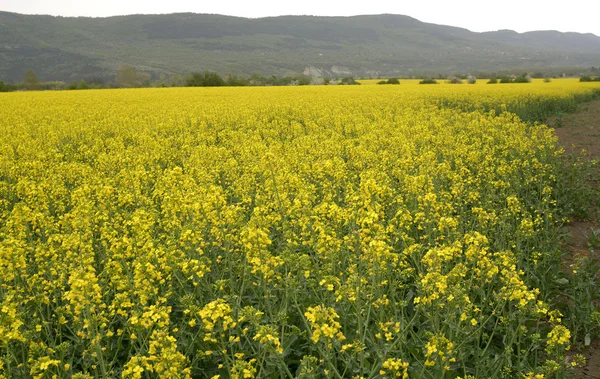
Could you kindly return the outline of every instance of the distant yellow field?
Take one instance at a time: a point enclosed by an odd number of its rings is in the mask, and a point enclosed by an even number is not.
[[[569,86],[574,85],[588,85],[591,83],[579,83],[579,78],[560,78],[558,79],[551,79],[551,83],[544,83],[544,79],[532,79],[532,83],[539,84],[550,85],[558,83],[560,84]],[[387,80],[387,78],[383,78],[381,79],[361,79],[356,81],[364,85],[375,85],[379,82],[383,80]],[[411,85],[418,85],[421,79],[399,79],[402,84]],[[447,79],[436,79],[438,84],[445,85],[450,85],[455,86],[458,84],[450,84]],[[490,79],[477,78],[475,85],[487,84]],[[463,80],[463,84],[466,85],[467,84],[466,80]],[[513,85],[517,85],[520,83],[510,84]],[[594,86],[593,82],[591,85]]]
[[[398,86],[349,86],[144,89],[0,93],[0,378],[201,378],[308,377],[525,378],[557,377],[579,362],[565,353],[593,316],[581,313],[578,318],[553,302],[560,288],[585,294],[585,271],[576,266],[568,273],[560,273],[559,222],[569,214],[563,199],[576,203],[576,195],[562,179],[562,152],[551,129],[531,122],[573,108],[600,86],[559,79],[549,83],[482,85],[421,85],[405,80]],[[584,186],[576,169],[568,173],[571,185]]]

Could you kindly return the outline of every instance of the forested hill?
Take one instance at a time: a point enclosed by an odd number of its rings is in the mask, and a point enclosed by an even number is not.
[[[255,19],[203,14],[138,15],[101,18],[72,18],[28,15],[0,12],[0,80],[22,80],[25,69],[32,68],[42,80],[68,80],[94,77],[113,78],[120,65],[129,64],[154,76],[208,69],[223,74],[230,72],[243,75],[259,72],[264,75],[281,75],[292,72],[305,73],[312,76],[364,76],[413,75],[457,72],[463,73],[521,68],[530,70],[566,67],[583,67],[600,66],[600,37],[590,34],[543,31],[518,34],[512,31],[477,33],[461,28],[425,23],[407,16],[389,14],[345,17],[286,16]]]

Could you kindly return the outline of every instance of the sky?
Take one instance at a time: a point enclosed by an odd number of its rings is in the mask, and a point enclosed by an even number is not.
[[[473,31],[490,31],[502,29],[511,29],[520,32],[536,30],[553,30],[600,34],[600,23],[598,19],[600,4],[597,0],[573,0],[559,2],[555,0],[502,0],[494,2],[496,9],[482,5],[489,2],[478,0],[453,0],[449,1],[413,0],[326,1],[320,0],[283,1],[279,0],[220,0],[214,1],[188,0],[0,0],[0,10],[28,14],[44,14],[66,16],[82,16],[101,17],[132,14],[156,14],[182,12],[207,13],[214,13],[252,18],[283,15],[302,15],[343,16],[388,13],[408,15],[425,22],[464,27]]]

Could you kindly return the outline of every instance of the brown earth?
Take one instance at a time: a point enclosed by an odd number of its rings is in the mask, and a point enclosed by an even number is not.
[[[559,139],[559,143],[563,146],[567,154],[575,154],[584,156],[588,159],[593,160],[600,161],[600,100],[587,103],[581,104],[577,113],[567,114],[549,120],[548,125],[556,128],[555,132]],[[571,237],[567,243],[566,248],[573,254],[586,254],[588,251],[588,237],[591,231],[600,229],[600,215],[597,209],[590,220],[573,220],[566,228]],[[594,184],[597,185],[597,181],[600,176],[599,172]]]
[[[582,154],[588,158],[600,161],[600,101],[581,104],[577,113],[563,115],[549,120],[548,125],[555,127],[555,132],[559,139],[559,143],[563,146],[567,153]],[[564,247],[571,253],[571,257],[577,254],[589,254],[588,239],[591,231],[600,229],[600,217],[597,210],[590,220],[574,220],[566,227],[566,231],[571,236]],[[587,358],[587,365],[576,370],[572,378],[577,379],[600,379],[600,341],[595,339],[590,346],[579,351]]]
[[[600,161],[600,100],[587,103],[581,104],[578,111],[574,113],[552,118],[548,123],[549,126],[555,127],[555,132],[559,139],[559,143],[563,146],[567,154],[575,154],[584,156],[588,159],[593,160]],[[567,243],[566,248],[573,254],[586,254],[588,251],[588,236],[593,228],[595,230],[600,229],[600,210],[596,210],[593,214],[591,220],[573,220],[566,228],[571,237]],[[598,185],[598,179],[600,179],[600,171],[595,179],[594,185]]]

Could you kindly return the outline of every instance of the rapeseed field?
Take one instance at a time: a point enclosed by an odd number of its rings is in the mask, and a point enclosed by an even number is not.
[[[586,164],[580,161],[568,165],[552,129],[537,121],[554,114],[573,110],[577,103],[591,97],[600,86],[559,79],[549,83],[497,85],[353,86],[113,90],[0,94],[0,378],[376,378],[554,378],[563,376],[583,358],[569,353],[570,346],[594,335],[600,316],[592,304],[574,307],[567,302],[585,302],[593,285],[581,259],[564,268],[557,230],[567,218],[584,209]]]

